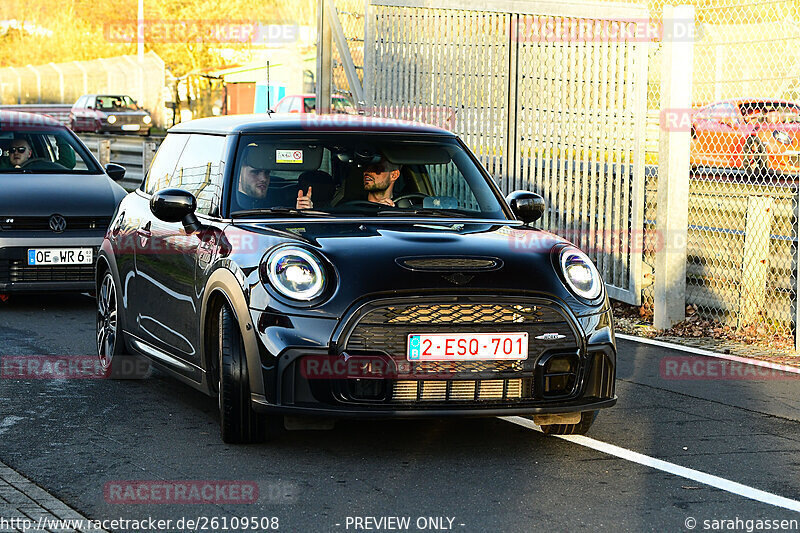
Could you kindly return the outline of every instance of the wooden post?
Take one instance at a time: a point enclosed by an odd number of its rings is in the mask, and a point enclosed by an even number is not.
[[[97,141],[98,143],[98,159],[102,167],[110,163],[111,157],[111,141],[108,139],[101,139]]]
[[[765,289],[767,280],[771,230],[773,217],[773,199],[768,197],[750,196],[748,200],[748,206],[746,218],[745,239],[739,300],[739,310],[737,324],[738,329],[758,321],[759,311],[765,304]]]

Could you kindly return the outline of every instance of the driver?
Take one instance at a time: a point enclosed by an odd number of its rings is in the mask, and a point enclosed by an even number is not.
[[[367,200],[374,203],[382,204],[394,207],[395,205],[392,199],[392,192],[395,182],[400,176],[400,166],[390,162],[382,157],[378,162],[367,165],[363,172],[363,177],[364,189],[367,193]]]
[[[30,145],[26,139],[22,138],[19,138],[12,140],[9,150],[9,160],[13,168],[20,168],[29,161],[32,155],[32,150]]]

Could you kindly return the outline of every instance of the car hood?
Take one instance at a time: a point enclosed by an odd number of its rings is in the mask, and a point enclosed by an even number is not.
[[[126,194],[124,189],[105,175],[76,175],[8,173],[0,175],[0,216],[49,216],[56,213],[66,216],[102,216],[111,217],[119,203]]]
[[[325,312],[340,316],[352,302],[364,295],[400,295],[405,291],[420,293],[420,289],[449,292],[511,293],[536,292],[555,296],[573,307],[586,307],[565,290],[554,268],[551,253],[553,246],[569,242],[553,234],[516,224],[428,221],[415,223],[362,221],[350,223],[313,222],[301,220],[288,224],[237,224],[238,229],[262,235],[253,242],[248,262],[255,266],[268,249],[280,243],[294,242],[313,248],[333,266],[338,283],[335,292],[323,307]],[[258,282],[258,272],[250,272],[254,288],[252,303],[255,308],[276,307],[277,303]],[[425,258],[451,261],[429,261],[421,267],[414,261]],[[467,260],[467,266],[452,263],[452,259]]]

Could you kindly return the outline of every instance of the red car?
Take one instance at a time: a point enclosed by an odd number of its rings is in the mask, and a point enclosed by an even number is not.
[[[129,95],[103,95],[91,94],[81,96],[73,106],[70,112],[70,127],[74,132],[115,133],[131,133],[143,135],[149,135],[152,123],[152,119],[149,113],[140,107]]]
[[[272,110],[277,113],[313,113],[316,108],[316,95],[312,93],[306,94],[288,95],[279,100]],[[357,112],[351,101],[347,97],[339,95],[332,95],[332,112],[342,114],[356,114]]]
[[[758,99],[732,99],[711,104],[698,108],[693,112],[691,133],[691,166],[723,167],[743,169],[752,175],[763,175],[770,171],[793,174],[800,172],[800,105],[789,101]]]

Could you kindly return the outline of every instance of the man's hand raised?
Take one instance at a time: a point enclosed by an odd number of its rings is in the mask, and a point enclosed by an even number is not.
[[[302,189],[298,190],[298,194],[296,204],[296,209],[309,209],[313,208],[313,203],[311,199],[312,190],[312,186],[309,186],[307,195],[304,194]]]

